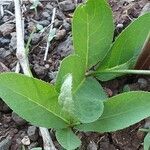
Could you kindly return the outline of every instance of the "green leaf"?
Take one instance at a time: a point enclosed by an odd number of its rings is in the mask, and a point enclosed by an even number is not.
[[[64,128],[66,127],[68,122],[65,118],[67,118],[63,114],[60,107],[58,103],[58,94],[53,86],[47,83],[40,80],[23,75],[14,73],[2,73],[4,74],[0,74],[0,97],[19,115],[23,118],[35,125],[50,128]]]
[[[107,132],[119,130],[125,128],[138,122],[145,118],[150,116],[150,94],[149,92],[145,92],[140,91],[136,92],[128,92],[121,94],[118,95],[111,98],[108,99],[110,100],[105,101],[104,106],[104,111],[101,117],[96,121],[92,123],[88,124],[84,124],[76,126],[76,129],[78,129],[82,131],[88,131],[103,132]]]
[[[71,55],[69,56],[62,61],[60,66],[56,81],[56,88],[59,93],[60,91],[60,89],[64,80],[64,77],[65,79],[66,75],[71,74],[73,78],[72,84],[73,88],[72,86],[72,91],[75,91],[83,80],[84,80],[85,76],[85,72],[86,72],[85,66],[83,61],[79,56],[75,55]]]
[[[103,100],[107,98],[106,94],[103,89],[100,85],[95,79],[91,78],[88,78],[84,80],[78,89],[74,94],[74,99],[75,111],[76,111],[75,113],[79,120],[83,123],[88,123],[92,122],[96,120],[102,115],[104,106],[103,104]]]
[[[62,107],[62,111],[67,114],[69,121],[70,119],[70,124],[72,124],[76,123],[78,119],[75,117],[74,112],[75,110],[73,97],[72,90],[72,75],[70,74],[68,74],[65,79],[62,85],[60,93],[58,98],[58,102],[61,106]]]
[[[137,19],[126,28],[117,38],[111,48],[109,52],[102,63],[97,70],[99,73],[106,70],[106,71],[109,69],[117,67],[130,61],[130,60],[134,60],[130,63],[132,64],[128,64],[129,67],[125,69],[133,69],[136,62],[138,58],[141,53],[142,48],[148,35],[150,31],[150,13],[148,13],[142,16]],[[115,78],[117,76],[122,75],[122,73],[116,75],[110,76],[107,78],[105,78],[105,81],[108,80]],[[100,76],[98,74],[95,76],[101,80],[102,78],[101,73]],[[123,68],[119,68],[120,70]],[[140,36],[137,36],[138,35]]]
[[[75,50],[75,54],[78,54],[83,60],[86,64],[86,69],[87,69],[99,62],[103,62],[102,61],[107,53],[112,42],[113,37],[114,27],[113,21],[112,12],[109,6],[106,2],[105,0],[89,0],[84,4],[79,6],[76,10],[73,17],[73,27],[72,25],[73,33],[73,41]]]
[[[150,150],[150,133],[147,133],[147,134],[144,139],[144,150]]]
[[[66,75],[71,74],[72,76],[73,81],[72,82],[72,95],[74,103],[74,110],[78,110],[76,111],[74,111],[74,115],[82,122],[92,122],[98,119],[102,113],[103,111],[103,99],[106,99],[106,94],[100,85],[95,79],[89,78],[85,78],[84,74],[85,74],[84,64],[82,59],[76,55],[71,55],[62,61],[61,65],[57,78],[56,85],[57,87],[61,86],[63,81],[62,77],[66,77]],[[91,99],[91,98],[93,94],[94,98]],[[78,67],[77,68],[77,69],[74,68]]]
[[[71,129],[67,128],[67,129],[56,130],[56,137],[58,141],[61,145],[63,147],[67,150],[73,150],[77,148],[81,145],[81,142],[79,138],[73,133]]]
[[[63,82],[64,78],[67,74],[71,74],[73,78],[72,87],[73,100],[76,108],[81,107],[75,114],[81,122],[92,122],[98,119],[102,113],[103,109],[103,102],[101,101],[104,97],[100,94],[106,95],[102,89],[98,94],[97,90],[93,90],[93,95],[99,95],[98,100],[96,96],[94,99],[90,99],[89,93],[90,89],[95,89],[100,84],[95,81],[93,85],[89,79],[86,79],[85,74],[89,67],[94,65],[103,59],[109,48],[112,41],[114,28],[113,25],[112,13],[105,0],[97,0],[99,1],[88,0],[86,4],[78,7],[74,14],[73,21],[73,39],[75,51],[75,55],[72,55],[63,60],[60,67],[56,82],[56,88],[59,93]],[[86,83],[90,87],[86,89]],[[88,115],[90,111],[92,115]]]

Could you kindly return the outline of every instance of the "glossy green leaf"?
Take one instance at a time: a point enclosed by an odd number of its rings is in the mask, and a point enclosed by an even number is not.
[[[83,123],[88,123],[92,122],[96,120],[102,115],[104,106],[103,105],[103,100],[107,98],[106,94],[103,89],[100,85],[95,79],[91,78],[88,78],[84,80],[82,84],[80,84],[80,88],[74,93],[74,97],[75,111],[76,111],[75,113],[80,121]]]
[[[147,134],[144,139],[144,150],[150,150],[150,133],[147,133]]]
[[[92,123],[88,124],[82,124],[77,126],[76,128],[82,131],[88,131],[103,132],[107,132],[119,130],[125,128],[138,122],[145,118],[150,116],[150,94],[149,92],[145,92],[139,91],[137,92],[128,92],[121,94],[118,95],[111,98],[108,99],[110,100],[105,101],[104,106],[104,111],[101,117],[96,121]]]
[[[148,35],[150,31],[150,13],[148,13],[142,16],[137,19],[126,28],[117,38],[111,48],[109,52],[102,63],[97,70],[97,72],[106,71],[117,67],[127,63],[132,59],[131,64],[128,65],[129,67],[125,69],[133,69],[136,62],[136,61],[141,53],[142,49],[143,46]],[[109,76],[107,79],[105,76],[105,81],[108,80],[115,78],[117,76],[122,75],[122,73],[114,74],[113,76]],[[96,76],[97,77],[101,80],[102,78],[101,73],[99,77],[98,73]],[[120,70],[123,68],[119,68]]]
[[[71,129],[68,128],[66,129],[57,130],[56,133],[56,137],[59,143],[67,150],[73,150],[77,148],[81,145],[81,142],[79,138],[73,133]]]
[[[73,33],[73,41],[75,50],[75,54],[78,54],[86,63],[86,70],[89,66],[89,68],[97,63],[102,61],[107,53],[112,42],[114,29],[113,21],[112,12],[109,6],[106,2],[105,0],[89,0],[84,4],[79,6],[76,10],[73,17],[73,27],[72,25]]]
[[[60,107],[58,103],[58,94],[55,90],[54,86],[40,80],[23,75],[14,73],[2,73],[4,74],[0,74],[0,97],[19,115],[23,118],[35,125],[50,128],[64,128],[66,127],[68,122],[65,118],[67,118],[63,114]]]
[[[61,83],[63,79],[60,77],[67,77],[65,76],[69,74],[68,73],[72,75],[73,82],[72,85],[72,95],[75,107],[74,110],[75,110],[74,114],[79,120],[79,121],[88,123],[96,120],[99,118],[103,111],[103,101],[101,101],[107,97],[106,94],[100,85],[95,79],[89,78],[85,78],[84,73],[85,73],[84,64],[81,58],[76,55],[72,55],[63,60],[58,74],[57,79],[56,86],[58,87],[63,83]],[[94,96],[94,100],[92,99],[91,98],[92,94]],[[77,68],[79,69],[74,69]]]
[[[66,76],[66,75],[71,74],[73,78],[72,84],[73,88],[72,86],[72,91],[75,91],[83,80],[84,80],[85,76],[86,69],[85,68],[85,64],[81,58],[79,56],[75,55],[71,55],[69,56],[62,61],[61,63],[57,77],[56,84],[56,88],[59,93],[60,91],[60,89],[64,80]]]
[[[89,67],[94,65],[103,59],[109,48],[112,41],[114,28],[113,25],[112,13],[105,0],[100,0],[96,1],[88,0],[87,3],[78,7],[74,14],[73,21],[73,39],[75,51],[75,55],[70,56],[63,60],[60,67],[56,82],[56,88],[59,92],[63,82],[63,78],[68,74],[72,74],[73,79],[72,88],[73,99],[77,109],[80,108],[75,114],[81,122],[92,122],[98,119],[102,113],[103,109],[103,102],[101,101],[104,97],[100,94],[106,95],[102,89],[98,94],[97,90],[93,90],[93,95],[99,95],[100,98],[90,99],[89,90],[98,86],[99,85],[96,81],[92,83],[94,84],[88,83],[90,79],[86,80],[85,74]],[[87,83],[90,89],[86,88]],[[93,115],[89,115],[89,111],[91,114]]]

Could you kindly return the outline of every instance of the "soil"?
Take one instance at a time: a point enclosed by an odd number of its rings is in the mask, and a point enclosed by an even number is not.
[[[49,50],[48,56],[46,61],[43,61],[47,41],[48,31],[49,30],[45,30],[42,35],[39,31],[35,32],[32,37],[29,54],[30,67],[35,77],[44,80],[48,82],[54,83],[60,62],[63,58],[67,56],[73,52],[72,40],[71,31],[71,21],[73,13],[76,7],[75,2],[70,0],[53,0],[49,1],[42,1],[37,10],[37,15],[35,11],[30,9],[31,3],[27,2],[22,6],[24,13],[23,15],[25,20],[25,43],[28,40],[31,33],[36,26],[37,23],[47,28],[51,21],[52,11],[55,6],[57,8],[56,17],[54,25],[57,31],[56,36],[51,43]],[[33,126],[22,119],[16,114],[0,99],[0,150],[21,150],[23,143],[26,149],[30,149],[34,147],[42,146],[42,140],[38,128]],[[97,133],[77,133],[82,140],[82,146],[78,149],[83,150],[142,150],[143,148],[142,144],[145,135],[139,129],[147,125],[149,120],[144,120],[139,123],[123,130],[112,133],[105,133],[101,134]],[[0,72],[9,71],[15,71],[17,60],[15,55],[16,49],[16,36],[15,27],[14,6],[13,2],[3,6],[4,10],[4,15],[0,14]],[[118,35],[129,23],[140,15],[150,3],[150,0],[124,0],[120,1],[116,0],[110,0],[110,4],[112,8],[116,27],[115,35]],[[125,76],[102,84],[109,96],[112,96],[122,92],[128,88],[131,90],[141,90],[150,91],[150,78],[143,76]],[[54,135],[54,131],[50,130],[51,135],[56,146],[60,150],[63,148],[58,144]],[[82,0],[78,0],[77,4],[82,3]]]

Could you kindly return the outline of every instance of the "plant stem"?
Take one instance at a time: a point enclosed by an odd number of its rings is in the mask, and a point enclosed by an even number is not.
[[[16,24],[17,40],[17,50],[16,55],[23,70],[24,74],[30,76],[31,78],[32,74],[29,66],[28,56],[26,55],[28,54],[26,50],[25,51],[24,42],[24,26],[22,22],[23,22],[22,19],[22,15],[20,5],[21,7],[20,0],[14,0],[15,6],[15,10]],[[56,149],[51,139],[48,129],[42,127],[38,128],[40,129],[43,140],[44,148],[46,150],[56,150]],[[16,72],[19,72],[18,67],[19,69],[19,65],[17,62]]]
[[[94,76],[100,74],[105,74],[110,73],[108,74],[112,73],[116,73],[129,74],[137,74],[150,75],[150,70],[105,70],[107,71],[103,71],[95,72],[97,71],[93,72],[95,71],[88,72],[87,71],[86,76]]]

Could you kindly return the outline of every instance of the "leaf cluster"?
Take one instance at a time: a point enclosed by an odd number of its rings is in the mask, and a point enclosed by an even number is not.
[[[141,91],[135,92],[126,92],[110,98],[107,95],[98,81],[107,81],[126,74],[129,73],[144,73],[143,71],[134,70],[134,68],[138,59],[142,53],[142,48],[149,37],[150,29],[150,13],[145,14],[132,22],[113,42],[114,26],[112,12],[108,4],[105,0],[89,0],[84,4],[80,5],[76,10],[73,17],[72,28],[74,49],[75,49],[74,53],[63,60],[61,63],[57,77],[56,84],[52,85],[43,81],[34,78],[19,74],[11,73],[2,73],[0,76],[0,96],[15,112],[28,121],[37,126],[41,126],[49,128],[56,128],[56,138],[65,149],[72,150],[80,146],[81,142],[79,138],[72,132],[77,130],[87,132],[87,131],[106,132],[115,131],[129,126],[149,116],[150,116],[150,103],[149,99],[150,93]],[[144,72],[150,74],[148,70]]]

